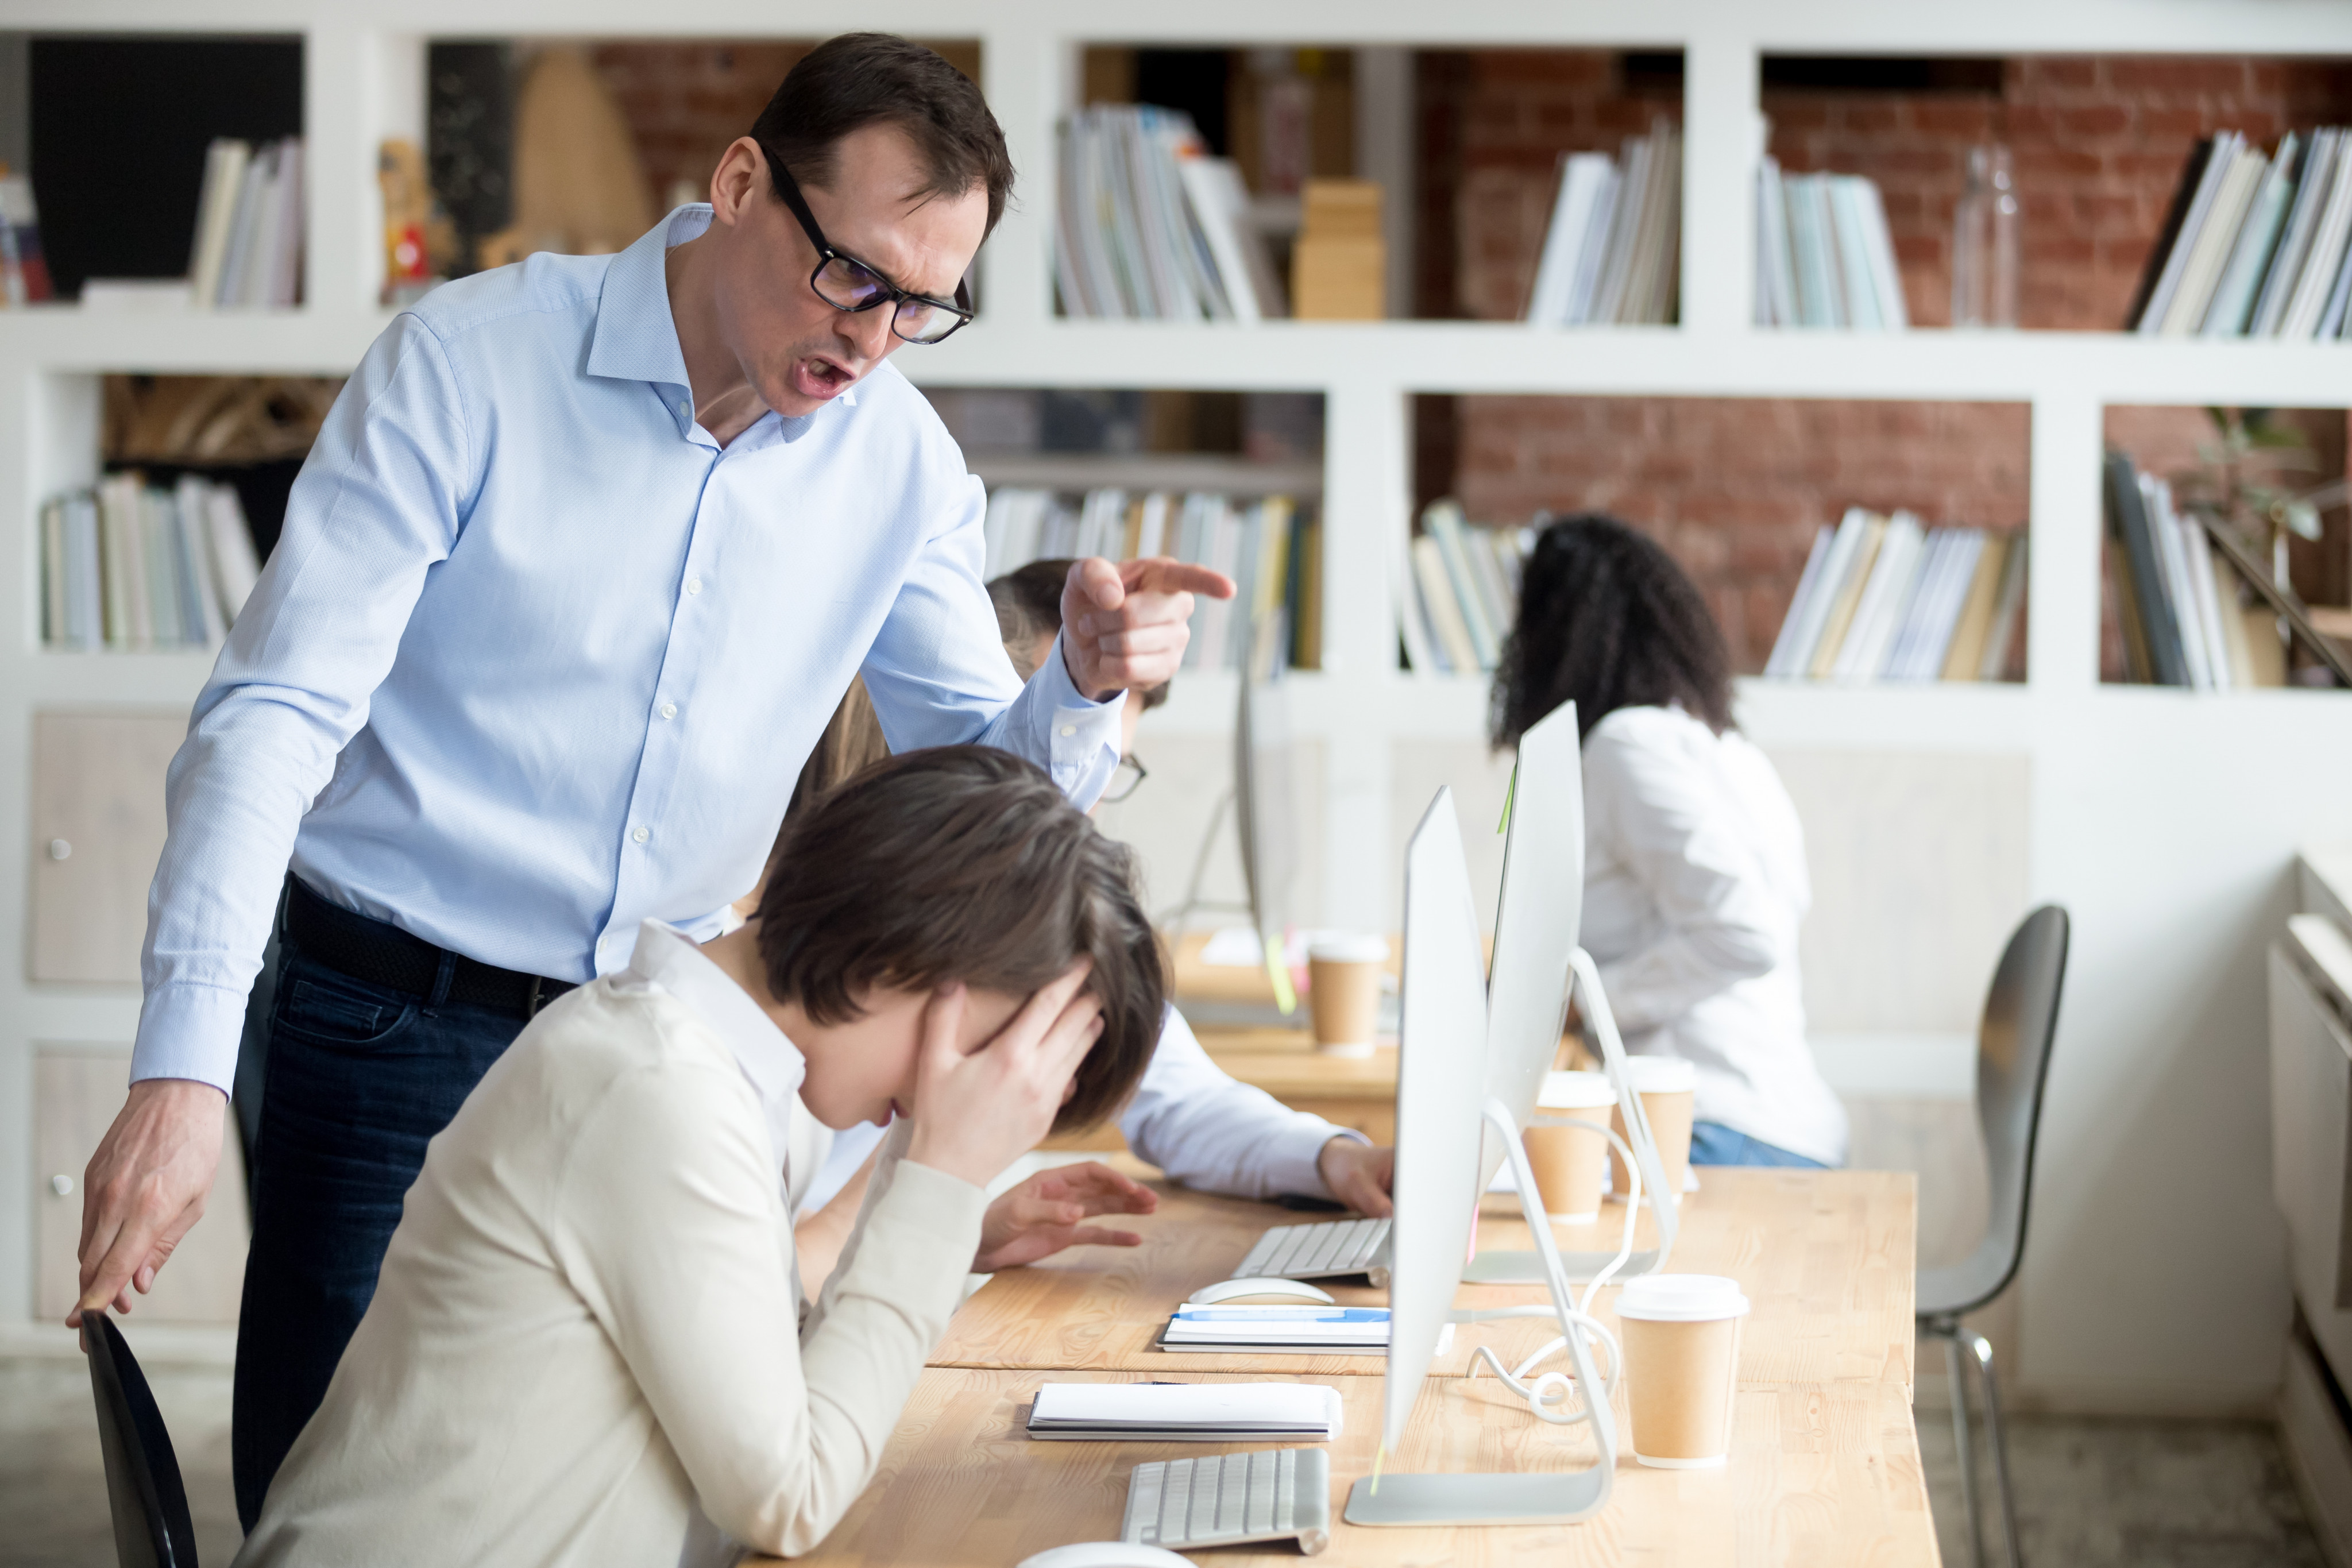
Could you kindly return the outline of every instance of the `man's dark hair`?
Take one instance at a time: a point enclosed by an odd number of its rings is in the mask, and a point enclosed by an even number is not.
[[[793,67],[749,132],[771,163],[772,184],[779,166],[802,184],[830,191],[836,166],[836,145],[843,137],[874,123],[891,123],[909,136],[926,176],[919,195],[957,197],[979,184],[987,189],[987,230],[992,233],[1002,215],[1015,177],[1003,135],[978,87],[934,50],[895,35],[867,32],[839,35],[818,46]]]
[[[1053,637],[1062,631],[1061,594],[1075,559],[1062,558],[1037,560],[990,581],[987,587],[998,617],[1000,636],[1024,680],[1034,675],[1034,668],[1025,668],[1027,648],[1039,638]],[[1165,680],[1141,692],[1146,711],[1167,701],[1171,682]]]
[[[1718,733],[1733,728],[1728,659],[1723,637],[1696,585],[1659,544],[1614,518],[1587,513],[1544,526],[1523,570],[1518,617],[1501,654],[1490,700],[1491,734],[1496,748],[1508,747],[1564,701],[1576,702],[1580,736],[1621,707],[1677,703]]]
[[[1140,1079],[1160,1033],[1167,983],[1160,948],[1139,900],[1132,851],[1098,832],[1035,765],[990,747],[959,746],[914,751],[894,757],[814,800],[788,822],[758,912],[758,945],[772,992],[825,1025],[857,1017],[860,996],[876,986],[921,991],[953,983],[1025,997],[1085,957],[1093,962],[1087,987],[1103,1005],[1104,1030],[1076,1072],[1074,1093],[1055,1120],[1056,1133],[1089,1127],[1118,1110]]]

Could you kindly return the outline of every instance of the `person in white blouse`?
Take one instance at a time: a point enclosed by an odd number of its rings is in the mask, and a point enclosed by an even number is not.
[[[1661,546],[1615,519],[1580,515],[1542,528],[1522,573],[1519,617],[1501,658],[1493,692],[1493,743],[1505,748],[1564,702],[1576,702],[1581,737],[1587,839],[1582,934],[1629,1051],[1686,1059],[1697,1072],[1692,1155],[1694,1164],[1838,1165],[1845,1157],[1847,1129],[1843,1107],[1819,1073],[1806,1039],[1798,932],[1811,899],[1801,822],[1769,761],[1736,727],[1726,643],[1698,589]]]
[[[1035,765],[988,748],[909,752],[824,798],[793,826],[755,918],[704,946],[652,919],[642,923],[630,965],[572,991],[536,1016],[433,1142],[390,1243],[373,1297],[312,1416],[276,1473],[237,1568],[302,1563],[545,1568],[581,1563],[731,1563],[743,1549],[797,1556],[818,1545],[865,1489],[984,1240],[984,1184],[1051,1131],[1088,1126],[1127,1098],[1158,1036],[1165,974],[1126,849],[1100,835]],[[809,1118],[831,1128],[891,1123],[856,1231],[813,1310],[794,1262],[789,1208]]]
[[[1171,1004],[1150,1065],[1117,1121],[1131,1152],[1187,1188],[1266,1200],[1294,1194],[1338,1201],[1355,1212],[1388,1215],[1394,1152],[1311,1113],[1289,1110],[1263,1090],[1232,1079],[1203,1049],[1181,1014]],[[1137,1233],[1089,1223],[1106,1215],[1151,1213],[1158,1201],[1150,1190],[1097,1161],[1050,1168],[998,1197],[990,1208],[992,1246],[976,1265],[984,1270],[1042,1258],[1071,1245],[1136,1246]],[[859,1127],[835,1137],[801,1205],[803,1261],[814,1270],[836,1248],[860,1197],[865,1167],[882,1135],[877,1128]],[[1001,634],[1017,673],[1034,670],[1047,658],[1062,627],[1057,585],[1071,562],[1048,558],[990,581]],[[813,754],[793,805],[885,753],[879,735],[855,689]],[[1144,780],[1133,752],[1138,726],[1146,712],[1167,700],[1169,681],[1129,692],[1121,717],[1121,763],[1101,801],[1127,799]]]

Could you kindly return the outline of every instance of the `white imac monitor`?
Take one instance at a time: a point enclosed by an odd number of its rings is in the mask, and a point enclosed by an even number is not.
[[[1576,706],[1566,702],[1520,737],[1514,771],[1487,1001],[1487,1089],[1525,1128],[1534,1112],[1545,1075],[1553,1067],[1570,1002],[1570,960],[1579,943],[1586,845]],[[1502,1135],[1490,1128],[1484,1138],[1479,1170],[1481,1188],[1492,1181],[1507,1156]]]
[[[1487,1001],[1481,986],[1479,927],[1451,791],[1440,789],[1406,849],[1406,885],[1390,1285],[1391,1340],[1384,1391],[1384,1441],[1392,1449],[1400,1440],[1443,1330],[1451,1319],[1482,1184],[1478,1179]]]
[[[1458,1320],[1454,1307],[1482,1183],[1478,1178],[1482,1125],[1503,1113],[1486,1090],[1486,1007],[1475,907],[1450,791],[1440,790],[1407,847],[1396,1166],[1390,1283],[1391,1332],[1383,1392],[1381,1453],[1399,1454],[1444,1326]],[[1344,1517],[1359,1525],[1568,1522],[1589,1516],[1607,1502],[1616,1455],[1613,1416],[1585,1345],[1581,1318],[1570,1313],[1557,1268],[1549,1275],[1558,1312],[1583,1394],[1601,1451],[1601,1463],[1584,1470],[1497,1474],[1383,1474],[1354,1483]]]
[[[1657,1216],[1660,1246],[1622,1257],[1615,1251],[1579,1251],[1561,1254],[1569,1279],[1626,1278],[1664,1268],[1678,1230],[1675,1204],[1658,1201],[1664,1169],[1638,1097],[1630,1090],[1622,1047],[1591,961],[1580,947],[1585,849],[1580,736],[1575,704],[1566,702],[1522,735],[1517,748],[1488,995],[1486,1085],[1519,1131],[1531,1125],[1543,1077],[1554,1063],[1571,993],[1580,989],[1641,1175],[1643,1194]],[[1465,1277],[1473,1283],[1537,1283],[1545,1276],[1533,1251],[1486,1250],[1469,1263]],[[1480,1166],[1482,1190],[1505,1162],[1507,1144],[1499,1127],[1490,1124],[1485,1132]]]

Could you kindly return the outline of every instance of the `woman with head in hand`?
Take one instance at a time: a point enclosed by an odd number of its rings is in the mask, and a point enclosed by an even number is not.
[[[1811,894],[1800,820],[1769,759],[1735,725],[1727,646],[1697,588],[1657,543],[1612,518],[1579,515],[1544,527],[1523,570],[1519,617],[1501,657],[1493,694],[1492,742],[1506,748],[1565,701],[1576,703],[1582,746],[1587,845],[1582,934],[1630,1052],[1685,1059],[1696,1069],[1693,1163],[1833,1165],[1843,1161],[1847,1129],[1843,1107],[1818,1072],[1806,1040],[1797,939]]]

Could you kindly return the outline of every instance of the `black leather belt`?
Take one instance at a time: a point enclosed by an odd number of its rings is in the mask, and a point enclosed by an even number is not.
[[[361,981],[426,998],[434,997],[446,962],[455,962],[445,995],[447,1002],[528,1018],[563,993],[574,988],[574,984],[490,965],[451,952],[390,924],[336,906],[290,875],[285,917],[287,937],[305,956]]]

